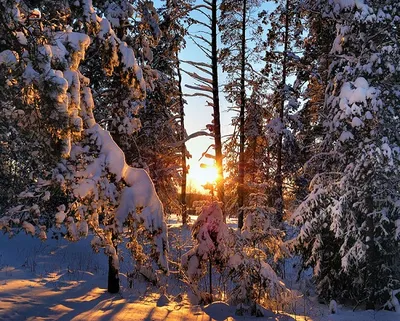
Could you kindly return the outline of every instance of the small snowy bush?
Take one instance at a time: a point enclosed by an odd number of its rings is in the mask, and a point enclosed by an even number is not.
[[[192,289],[199,299],[204,301],[204,295],[199,288],[199,280],[205,275],[207,264],[212,264],[222,276],[226,276],[233,288],[230,295],[228,293],[228,300],[233,304],[247,305],[251,306],[252,314],[257,315],[257,303],[262,304],[268,299],[277,298],[281,292],[286,290],[284,283],[280,280],[269,263],[271,256],[273,261],[281,256],[280,231],[271,227],[269,219],[269,213],[258,208],[248,211],[242,232],[231,229],[224,223],[222,211],[218,203],[214,201],[211,205],[203,207],[202,211],[192,228],[192,234],[196,243],[194,247],[182,256],[182,265],[188,277]]]
[[[182,265],[187,274],[193,290],[199,299],[203,296],[198,287],[198,280],[205,275],[207,264],[215,265],[219,271],[223,270],[227,263],[228,259],[232,253],[232,248],[234,245],[234,236],[225,223],[224,224],[222,210],[217,202],[213,202],[210,206],[204,206],[201,213],[193,225],[192,230],[192,235],[196,243],[194,247],[182,256]]]
[[[279,278],[271,265],[283,256],[282,232],[272,226],[271,222],[275,214],[275,210],[264,206],[266,200],[264,194],[250,194],[250,205],[245,208],[245,218],[243,227],[240,234],[238,234],[235,247],[235,253],[230,259],[228,264],[231,271],[232,279],[235,284],[235,289],[231,298],[232,303],[252,306],[251,313],[257,315],[256,304],[266,304],[279,297],[281,293],[286,291],[285,285]]]

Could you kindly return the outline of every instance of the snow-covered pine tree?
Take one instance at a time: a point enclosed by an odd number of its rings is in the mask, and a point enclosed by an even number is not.
[[[261,41],[260,36],[262,29],[254,17],[256,10],[261,3],[257,0],[223,0],[220,5],[221,13],[221,18],[219,22],[219,29],[222,31],[221,40],[224,47],[221,51],[221,58],[223,70],[228,74],[229,81],[225,86],[225,91],[229,100],[233,105],[232,109],[240,111],[237,119],[239,130],[239,142],[237,143],[239,148],[238,157],[237,204],[238,212],[238,228],[241,229],[243,225],[243,207],[245,199],[245,186],[244,182],[246,162],[245,159],[245,143],[246,139],[245,130],[245,116],[247,101],[247,97],[246,88],[252,85],[252,79],[256,78],[253,67],[248,62],[257,60],[257,50],[250,48],[250,42],[247,40],[252,40],[252,43]]]
[[[152,48],[152,55],[142,55],[144,59],[137,59],[144,64],[147,64],[157,71],[157,79],[153,80],[154,89],[146,96],[146,107],[140,111],[139,116],[144,129],[134,136],[134,144],[130,144],[130,154],[133,162],[148,167],[159,195],[167,212],[176,212],[180,210],[178,202],[178,194],[177,185],[183,185],[186,180],[186,158],[188,154],[184,143],[186,136],[186,132],[184,128],[184,102],[179,81],[179,69],[178,53],[184,45],[184,36],[186,32],[181,20],[187,15],[191,5],[185,1],[168,1],[167,7],[160,9],[160,20],[158,24],[162,33],[157,45]],[[183,192],[181,201],[184,214],[186,212],[184,204],[185,197]]]
[[[245,306],[250,306],[252,315],[260,316],[261,311],[257,308],[257,304],[266,305],[280,299],[287,290],[285,285],[277,275],[272,266],[283,257],[286,251],[282,241],[284,233],[273,226],[273,218],[276,214],[276,210],[268,206],[268,198],[263,192],[250,194],[248,205],[244,207],[244,224],[236,241],[235,251],[228,261],[228,265],[231,269],[231,277],[236,287],[232,292],[231,302],[238,305],[238,313],[242,315]]]
[[[187,18],[193,2],[193,0],[177,0],[173,1],[167,1],[166,6],[166,11],[164,15],[164,25],[168,28],[168,32],[164,39],[165,39],[166,47],[171,52],[170,59],[174,58],[173,63],[174,68],[169,68],[172,82],[176,85],[176,94],[174,104],[177,104],[179,112],[179,125],[180,133],[179,137],[181,142],[180,151],[181,160],[180,205],[181,209],[182,225],[186,225],[188,221],[188,217],[186,197],[188,167],[187,164],[187,158],[191,157],[187,150],[185,140],[187,135],[185,125],[185,104],[186,102],[183,97],[182,80],[182,75],[179,56],[180,49],[185,46],[184,36],[188,33],[182,22]]]
[[[254,315],[262,315],[261,310],[257,308],[257,304],[264,304],[278,298],[286,289],[285,285],[279,278],[271,266],[271,263],[282,257],[285,251],[282,242],[282,232],[271,224],[271,215],[275,210],[266,206],[266,196],[262,193],[250,195],[249,206],[245,207],[245,218],[242,230],[230,229],[224,221],[223,214],[218,202],[203,206],[199,215],[192,228],[192,233],[195,243],[192,249],[182,256],[182,265],[192,290],[198,296],[199,300],[205,302],[212,301],[215,290],[212,286],[213,278],[215,281],[216,271],[223,277],[225,283],[228,279],[234,285],[233,289],[223,289],[226,301],[239,306],[238,313],[245,313],[246,306],[251,307],[249,312]],[[203,292],[199,286],[200,280],[207,275],[210,293]]]
[[[330,54],[333,41],[335,37],[335,25],[333,19],[327,19],[320,14],[318,4],[314,1],[307,1],[302,3],[298,8],[303,18],[304,30],[304,38],[301,47],[302,52],[296,72],[296,82],[306,85],[304,90],[301,91],[301,97],[304,102],[301,107],[298,114],[300,126],[299,130],[296,134],[296,140],[299,144],[299,151],[296,155],[298,164],[303,165],[294,177],[293,203],[292,208],[296,208],[305,198],[309,192],[307,188],[314,175],[318,172],[318,162],[308,161],[317,157],[321,157],[321,161],[325,156],[318,153],[321,149],[322,135],[323,128],[322,123],[323,112],[322,112],[325,100],[325,91],[328,81],[329,66],[332,58]],[[339,255],[339,246],[330,237],[329,228],[322,230],[326,244],[330,247],[325,251],[323,269],[322,275],[331,273],[329,279],[333,282],[335,275],[334,269],[329,269],[330,265],[337,266]],[[302,248],[300,254],[303,258],[304,269],[309,266],[309,250]],[[325,293],[328,300],[331,297],[329,284],[321,284],[321,287],[326,289]]]
[[[400,287],[399,268],[400,197],[399,192],[400,151],[399,144],[400,69],[397,62],[400,55],[398,26],[400,5],[397,1],[320,1],[312,3],[313,10],[317,9],[324,19],[335,20],[337,34],[331,49],[332,62],[329,68],[329,79],[324,106],[322,111],[324,134],[319,155],[313,157],[319,168],[310,185],[311,192],[295,212],[293,219],[302,226],[297,240],[305,252],[309,264],[314,266],[319,293],[324,298],[350,299],[365,304],[365,308],[374,308],[382,305]]]
[[[214,202],[209,205],[203,206],[199,215],[192,227],[192,235],[196,245],[181,257],[182,266],[186,273],[193,292],[198,298],[200,302],[209,303],[213,301],[213,290],[212,281],[213,277],[212,268],[215,267],[220,273],[226,269],[227,262],[232,255],[235,244],[235,236],[233,231],[229,229],[224,220],[222,209],[219,202]],[[207,272],[208,267],[209,287],[209,292],[202,291],[199,287],[199,281]]]
[[[329,19],[324,19],[320,13],[308,6],[315,4],[314,2],[302,2],[298,9],[301,15],[304,27],[302,43],[300,47],[302,51],[296,73],[296,82],[305,89],[301,90],[300,97],[304,101],[298,113],[298,119],[300,126],[296,134],[296,140],[299,145],[299,150],[296,154],[297,162],[301,165],[306,165],[298,170],[294,178],[294,188],[293,193],[296,207],[304,199],[308,192],[306,187],[312,178],[313,174],[313,165],[306,162],[318,151],[320,143],[322,139],[322,129],[321,112],[325,99],[325,91],[328,81],[329,66],[331,61],[330,51],[335,35],[335,26],[333,21]]]
[[[250,183],[247,184],[248,193],[257,193],[261,191],[266,192],[270,190],[267,186],[270,181],[270,166],[268,144],[266,132],[266,122],[271,116],[270,112],[267,108],[267,102],[270,98],[270,94],[268,94],[265,85],[264,87],[261,81],[260,84],[254,87],[252,92],[249,97],[246,117],[245,122],[245,129],[247,142],[245,150],[245,159],[248,159],[245,174],[245,181]]]
[[[0,216],[4,216],[5,209],[17,203],[20,194],[28,186],[46,172],[51,175],[48,169],[54,167],[62,151],[61,140],[55,138],[55,133],[59,132],[58,138],[63,135],[66,127],[66,117],[62,114],[54,116],[52,98],[45,94],[39,99],[34,86],[25,86],[24,79],[29,78],[29,74],[24,74],[24,69],[16,72],[25,47],[38,46],[41,40],[28,36],[29,32],[20,26],[20,12],[17,4],[12,1],[0,1],[2,27],[0,39],[0,72],[2,80],[0,92],[1,98],[0,136],[1,146],[0,153],[1,165],[1,202],[0,206],[1,212]],[[28,26],[33,30],[41,23],[39,11],[30,10],[26,3],[20,4],[29,12],[24,18]],[[52,118],[53,122],[44,128],[42,119]],[[58,196],[64,198],[63,192],[55,191]],[[42,224],[49,225],[48,221],[43,218]],[[48,200],[48,192],[41,196]],[[55,5],[50,11],[58,10]],[[40,106],[42,108],[41,113],[37,113]],[[36,205],[33,200],[32,205]],[[36,212],[36,206],[33,211]]]
[[[266,107],[271,96],[267,92],[267,87],[263,86],[262,79],[253,75],[253,88],[247,100],[245,120],[245,130],[246,142],[244,152],[244,157],[246,161],[244,176],[245,187],[244,196],[246,201],[251,193],[256,193],[263,192],[269,195],[272,189],[271,176],[270,177],[271,166],[269,158],[269,147],[266,132],[266,123],[267,119],[271,118],[269,110]],[[231,137],[225,142],[225,159],[227,171],[226,187],[227,201],[226,208],[228,213],[236,215],[237,211],[237,201],[236,203],[238,168],[237,164],[238,160],[238,134],[237,122],[238,118],[232,118],[232,124],[234,127],[234,131]],[[248,202],[244,202],[246,207]]]
[[[267,135],[270,148],[269,152],[274,178],[274,186],[272,192],[271,206],[277,209],[276,218],[279,223],[283,221],[285,207],[284,196],[288,197],[289,185],[300,165],[295,156],[298,151],[298,146],[295,136],[295,132],[299,127],[299,118],[298,120],[300,83],[291,79],[298,68],[300,60],[297,41],[301,36],[303,28],[299,13],[299,2],[294,0],[277,1],[277,7],[269,14],[263,13],[264,23],[270,24],[268,30],[265,60],[266,64],[263,70],[264,75],[268,77],[270,89],[272,93],[268,106],[272,117],[268,119],[267,128]]]
[[[166,49],[164,38],[172,26],[161,21],[152,1],[142,2],[121,0],[110,3],[104,2],[96,3],[96,7],[108,17],[117,36],[122,39],[133,49],[137,62],[143,73],[143,78],[146,83],[146,98],[127,101],[129,94],[120,83],[122,67],[108,62],[112,59],[112,47],[107,43],[101,51],[94,47],[89,49],[88,55],[92,58],[82,63],[82,68],[91,72],[92,76],[91,87],[99,106],[95,110],[95,119],[111,132],[113,138],[125,153],[127,163],[136,167],[145,168],[151,176],[159,196],[167,209],[176,205],[177,192],[175,186],[178,179],[177,170],[177,147],[170,147],[177,139],[176,112],[171,111],[169,106],[173,104],[171,97],[174,91],[165,87],[171,86],[172,82],[161,68],[170,68],[168,58],[159,48]],[[161,31],[161,23],[164,27],[164,32]],[[156,97],[164,96],[157,101]],[[169,46],[175,46],[173,41]],[[143,130],[139,131],[144,126]]]
[[[53,1],[40,2],[1,0],[1,33],[0,70],[8,81],[1,84],[1,92],[5,94],[2,106],[8,112],[13,131],[24,144],[32,146],[31,155],[37,157],[39,165],[28,174],[29,180],[19,195],[18,204],[14,204],[1,217],[0,228],[11,233],[21,226],[26,232],[45,239],[49,216],[58,225],[64,225],[69,239],[73,241],[87,235],[89,228],[96,235],[92,242],[93,248],[103,248],[112,264],[109,276],[109,292],[119,291],[118,276],[118,259],[117,245],[122,240],[123,224],[129,222],[133,231],[140,226],[153,244],[152,254],[163,270],[168,271],[166,255],[168,245],[162,205],[155,191],[152,181],[144,170],[132,168],[126,163],[124,154],[112,138],[110,133],[99,125],[93,115],[95,104],[90,86],[90,70],[81,67],[82,63],[91,57],[85,56],[94,46],[101,52],[107,49],[108,54],[101,55],[106,77],[110,68],[121,67],[119,77],[115,79],[127,93],[122,97],[128,109],[138,108],[146,93],[146,85],[132,49],[116,35],[112,26],[116,22],[98,7],[94,7],[91,0],[76,1],[70,6],[65,2],[52,8]],[[136,243],[134,237],[126,246],[133,248]],[[4,145],[13,138],[3,134]],[[18,114],[19,122],[12,121],[14,114]],[[18,98],[8,95],[7,92],[19,94]],[[125,5],[130,9],[129,3],[125,1]]]

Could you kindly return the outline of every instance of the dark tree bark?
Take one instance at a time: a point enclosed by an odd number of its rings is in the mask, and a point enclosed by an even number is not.
[[[213,103],[214,135],[216,159],[216,164],[218,173],[217,186],[217,194],[219,201],[224,202],[224,188],[223,165],[222,145],[221,138],[220,113],[219,93],[218,70],[218,60],[217,37],[217,0],[212,0],[211,5],[212,14],[211,17],[211,52],[212,74],[213,96]]]
[[[187,212],[186,195],[187,175],[186,152],[186,145],[187,144],[183,143],[181,149],[182,174],[181,189],[181,195],[180,200],[181,206],[182,224],[185,225],[187,224],[187,217],[188,219]],[[180,65],[178,53],[176,55],[178,82],[179,93],[180,109],[181,141],[184,141],[185,137],[185,128],[184,119],[185,115],[184,110],[184,102],[182,88],[182,78],[180,69]]]
[[[238,202],[237,200],[238,208],[238,227],[240,230],[243,226],[244,214],[242,208],[244,204],[244,168],[245,162],[244,158],[245,136],[245,107],[246,103],[245,80],[245,65],[246,61],[245,57],[246,51],[246,22],[247,0],[243,0],[242,23],[241,48],[241,61],[240,96],[240,103],[239,126],[239,133],[240,137],[239,148],[239,158],[238,179],[239,179],[237,192],[238,196]]]
[[[283,135],[282,130],[279,134],[278,143],[277,156],[277,160],[276,185],[276,195],[275,204],[277,211],[277,221],[282,223],[283,217],[283,186],[282,163]],[[285,22],[284,45],[283,57],[282,70],[282,80],[281,87],[280,100],[279,113],[280,121],[283,122],[284,114],[284,106],[286,94],[287,63],[289,34],[289,0],[287,0],[286,3]]]
[[[108,273],[108,286],[107,291],[110,293],[118,293],[120,289],[119,278],[119,271],[113,264],[113,259],[110,255],[108,258],[108,268],[109,266]],[[115,250],[117,250],[117,247],[115,247]]]

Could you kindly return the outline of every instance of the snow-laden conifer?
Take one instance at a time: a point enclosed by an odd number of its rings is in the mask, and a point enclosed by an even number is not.
[[[126,115],[134,113],[131,108],[139,108],[141,100],[145,97],[147,85],[131,47],[116,35],[113,28],[117,21],[105,17],[111,12],[105,10],[105,15],[97,14],[91,0],[76,1],[70,6],[61,6],[55,17],[53,11],[44,11],[39,15],[34,15],[25,2],[4,0],[0,2],[2,18],[9,23],[2,30],[10,40],[2,43],[0,55],[0,69],[6,71],[10,81],[4,85],[21,95],[16,106],[11,96],[2,104],[13,113],[18,112],[20,119],[14,126],[15,133],[27,144],[38,146],[38,150],[45,153],[44,164],[28,173],[30,179],[29,184],[19,194],[19,205],[11,207],[1,218],[1,228],[11,232],[16,225],[21,225],[27,232],[44,238],[46,225],[51,225],[51,216],[57,225],[65,224],[69,240],[77,240],[92,230],[96,236],[92,243],[95,248],[101,247],[110,258],[114,268],[118,269],[118,256],[117,245],[121,240],[124,223],[131,222],[131,228],[142,226],[153,244],[152,253],[162,269],[168,271],[166,255],[168,245],[162,205],[155,191],[152,181],[144,170],[133,168],[126,163],[124,154],[106,129],[99,125],[94,116],[95,102],[91,87],[89,69],[79,68],[88,59],[87,53],[95,47],[101,50],[109,49],[108,61],[101,60],[107,68],[121,66],[118,80],[126,92],[121,105],[129,109]],[[71,18],[72,25],[66,24],[60,12]],[[129,1],[122,1],[120,5],[125,4],[129,8]],[[117,271],[111,278],[117,278]],[[19,166],[18,158],[14,166]],[[137,130],[135,126],[129,130]]]
[[[399,270],[399,237],[397,229],[400,215],[399,204],[399,173],[400,163],[399,134],[400,70],[397,62],[400,56],[399,39],[397,33],[400,8],[398,1],[321,1],[312,5],[327,19],[333,19],[336,23],[336,36],[330,53],[332,60],[329,69],[328,83],[322,115],[324,134],[319,155],[314,156],[313,162],[319,168],[310,185],[310,193],[294,214],[294,220],[302,226],[297,240],[305,251],[306,263],[314,266],[320,294],[328,299],[352,299],[366,304],[366,308],[373,308],[383,303],[400,287]]]
[[[252,194],[249,206],[245,208],[245,216],[244,225],[241,231],[237,231],[230,228],[224,223],[221,208],[217,202],[204,206],[198,218],[193,225],[192,234],[196,245],[182,256],[182,265],[192,289],[201,300],[212,300],[215,290],[211,287],[207,295],[199,286],[199,281],[208,273],[209,280],[215,279],[215,274],[211,271],[216,271],[234,286],[233,289],[227,291],[225,299],[238,306],[238,312],[243,314],[246,306],[250,307],[251,313],[257,316],[261,311],[257,308],[257,304],[266,304],[278,298],[287,290],[284,284],[273,269],[273,262],[282,257],[285,251],[282,242],[282,232],[278,229],[274,228],[271,222],[274,214],[274,210],[265,206],[266,200],[263,194]]]

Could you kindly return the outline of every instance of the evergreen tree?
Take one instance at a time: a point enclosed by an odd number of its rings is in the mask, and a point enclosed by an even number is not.
[[[238,171],[237,194],[238,222],[238,228],[241,229],[243,225],[243,209],[245,193],[244,177],[245,177],[245,116],[246,102],[246,88],[254,75],[248,77],[249,71],[249,63],[251,56],[247,43],[250,37],[248,29],[253,28],[253,40],[260,40],[255,38],[259,38],[261,28],[256,28],[255,20],[251,16],[252,10],[259,5],[259,1],[251,0],[238,1],[236,0],[225,0],[221,2],[221,19],[219,27],[222,32],[222,43],[226,46],[222,51],[221,55],[223,70],[227,72],[230,80],[225,87],[229,99],[239,110],[239,115],[238,119],[239,125],[239,152]],[[250,74],[253,70],[250,67]]]
[[[278,6],[270,13],[263,12],[264,23],[270,24],[267,37],[267,44],[265,60],[266,64],[262,73],[269,78],[270,89],[273,93],[268,107],[271,111],[271,117],[268,121],[267,128],[267,135],[270,148],[269,152],[271,164],[271,174],[274,180],[274,186],[271,192],[271,205],[277,209],[277,221],[282,222],[284,215],[284,197],[287,198],[289,193],[289,187],[286,183],[292,180],[300,166],[295,156],[298,152],[298,145],[295,136],[300,127],[299,118],[299,112],[300,108],[298,99],[300,92],[299,82],[290,80],[300,67],[299,46],[303,26],[299,11],[299,2],[294,0],[276,1]]]
[[[229,278],[235,286],[231,293],[227,293],[230,302],[238,306],[238,313],[243,314],[250,307],[252,315],[263,316],[263,312],[256,305],[263,304],[276,298],[286,290],[285,286],[269,264],[270,258],[276,259],[280,257],[282,253],[280,231],[271,226],[269,211],[274,210],[265,206],[265,195],[261,194],[256,195],[252,194],[249,206],[245,208],[246,215],[244,225],[241,231],[231,229],[223,221],[223,213],[218,203],[214,202],[208,206],[203,206],[199,215],[192,228],[192,235],[195,242],[193,248],[182,256],[182,265],[187,275],[189,284],[200,300],[207,303],[213,300],[213,293],[212,280],[216,272]],[[205,276],[208,267],[209,289],[209,294],[203,293],[199,287],[199,280]]]
[[[174,127],[176,131],[175,135],[170,137],[174,137],[175,142],[173,143],[166,141],[166,146],[175,154],[174,158],[180,159],[173,162],[179,164],[178,168],[171,168],[171,173],[180,174],[175,176],[175,182],[170,181],[164,186],[171,188],[180,183],[181,190],[179,199],[183,225],[187,224],[186,187],[187,177],[188,168],[187,170],[186,159],[191,155],[187,152],[185,141],[187,136],[185,128],[185,117],[184,106],[186,102],[183,97],[182,84],[182,77],[180,68],[179,53],[181,49],[185,47],[185,41],[184,37],[187,32],[183,25],[183,21],[188,17],[193,1],[182,0],[178,1],[167,1],[165,9],[162,10],[163,14],[163,19],[160,24],[163,36],[162,36],[158,45],[155,49],[155,62],[153,65],[158,71],[162,73],[168,82],[164,81],[162,86],[166,87],[164,91],[165,95],[160,101],[171,113],[171,117],[165,125]],[[169,197],[178,200],[172,192]]]
[[[294,185],[295,207],[304,199],[307,193],[306,187],[312,178],[314,173],[312,162],[307,162],[318,153],[319,147],[322,140],[322,109],[324,105],[325,97],[325,88],[327,88],[329,67],[332,58],[330,54],[331,45],[335,37],[335,26],[332,20],[324,19],[317,11],[311,10],[307,10],[307,6],[300,6],[299,9],[304,22],[305,29],[307,33],[304,37],[303,45],[301,47],[303,53],[296,71],[296,81],[300,87],[306,87],[301,91],[300,96],[304,103],[298,113],[298,118],[300,125],[296,134],[296,140],[299,146],[299,151],[297,155],[298,163],[304,165],[296,174],[294,180]]]
[[[400,6],[398,1],[385,1],[345,2],[330,2],[320,1],[312,4],[313,10],[318,9],[324,19],[332,19],[336,24],[336,35],[330,52],[332,59],[329,70],[325,101],[321,114],[324,128],[323,137],[319,154],[313,158],[318,168],[310,186],[311,192],[297,210],[294,217],[301,226],[298,242],[305,252],[309,264],[315,266],[316,278],[320,295],[326,298],[350,299],[365,303],[366,308],[374,308],[382,305],[400,286],[398,262],[399,248],[399,151],[399,71],[396,62],[399,58],[399,34],[396,26]]]
[[[147,86],[132,49],[115,34],[112,24],[119,25],[111,13],[121,14],[119,6],[101,12],[103,1],[95,8],[90,0],[75,1],[70,7],[66,2],[51,8],[53,1],[25,2],[6,0],[0,2],[1,28],[0,68],[2,77],[7,77],[8,82],[1,85],[1,93],[19,93],[14,97],[6,95],[2,106],[10,113],[5,122],[23,145],[32,146],[26,151],[31,155],[16,158],[16,164],[28,162],[35,156],[37,165],[33,165],[17,202],[3,214],[0,221],[0,228],[11,233],[21,227],[28,233],[46,239],[46,228],[51,220],[57,226],[64,225],[67,231],[67,239],[74,241],[87,235],[89,228],[96,236],[91,243],[95,249],[103,248],[110,261],[109,282],[109,292],[119,292],[118,273],[119,258],[117,248],[123,237],[123,224],[128,224],[133,234],[140,228],[152,243],[152,256],[164,271],[168,269],[166,254],[168,244],[162,206],[149,177],[145,171],[131,167],[126,163],[124,154],[108,131],[101,127],[93,115],[95,105],[90,84],[90,72],[84,62],[90,59],[89,52],[100,52],[100,65],[108,76],[110,68],[121,68],[113,78],[125,92],[121,98],[127,109],[127,114],[145,98]],[[141,248],[133,237],[126,245],[137,255]],[[6,133],[1,137],[13,153],[13,146],[7,143],[13,138]],[[119,5],[126,5],[129,13],[131,8],[128,2],[121,1]],[[12,121],[15,113],[19,115],[19,122]],[[101,70],[94,68],[93,75],[100,74]]]

